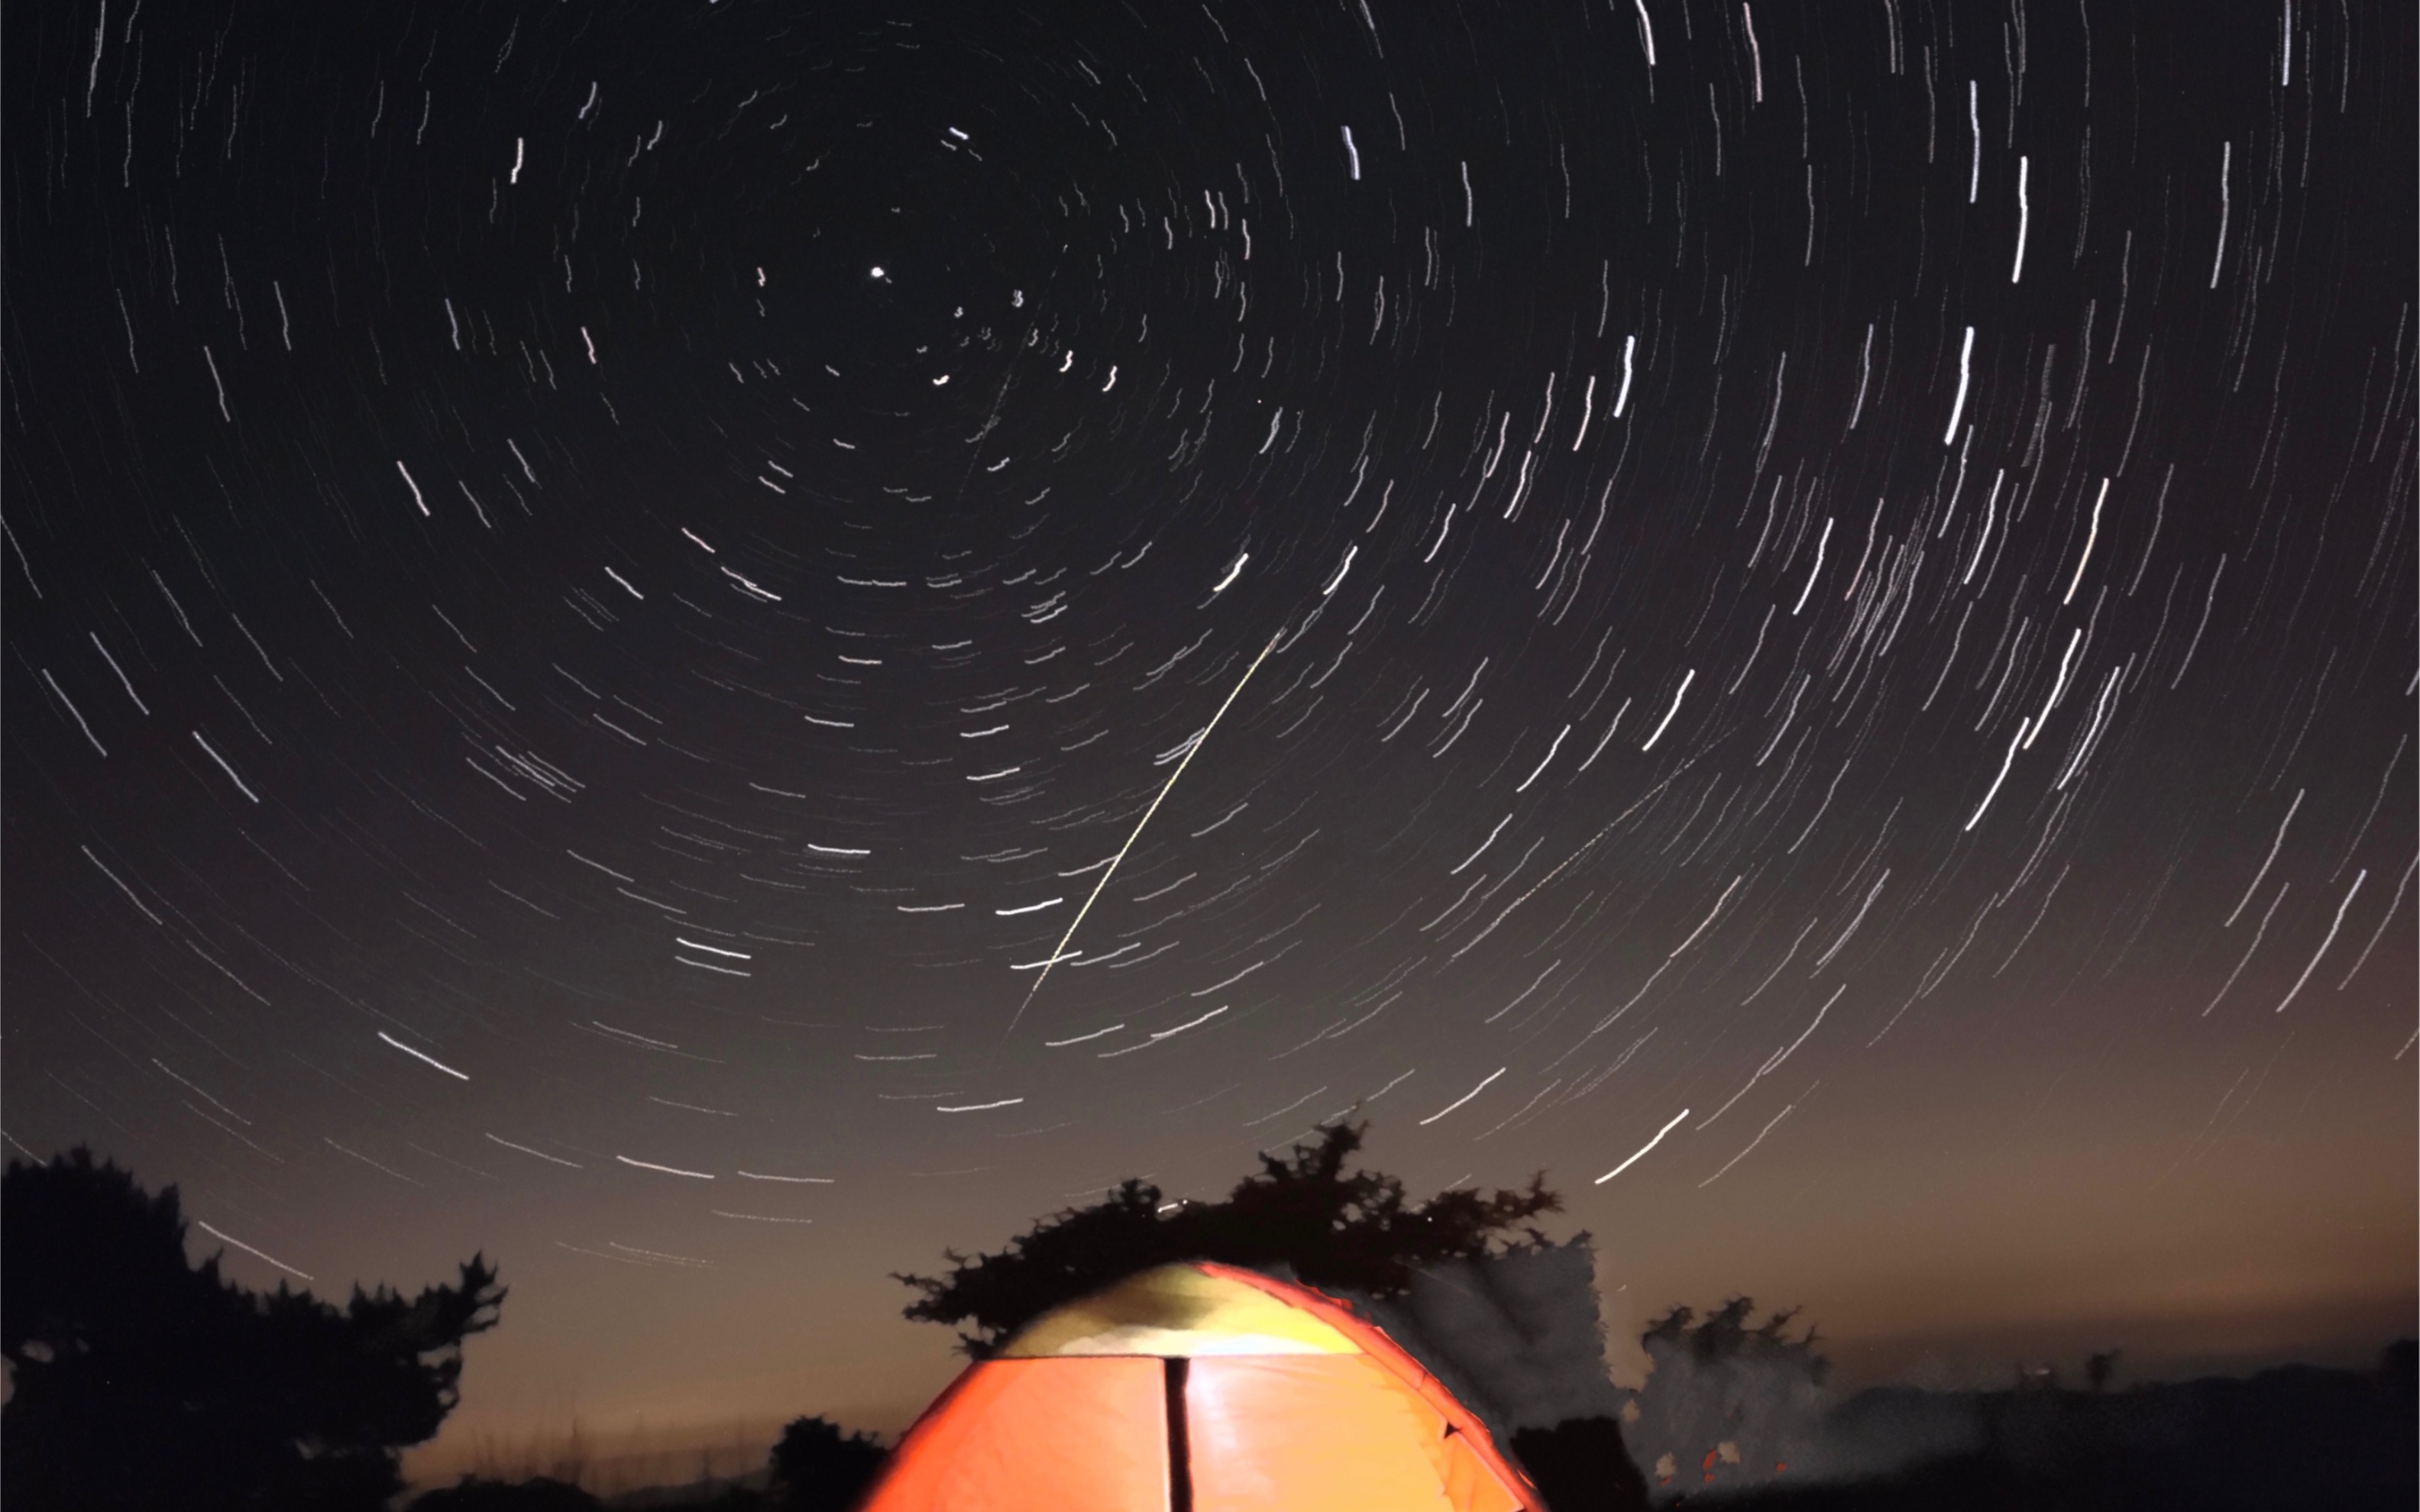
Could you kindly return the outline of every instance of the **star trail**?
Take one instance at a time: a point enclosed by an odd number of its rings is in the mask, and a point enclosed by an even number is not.
[[[464,1378],[470,1426],[817,1411],[903,1418],[950,1370],[887,1274],[984,1247],[1131,1174],[1199,1196],[1336,1118],[1373,1119],[1373,1158],[1422,1191],[1546,1172],[1596,1239],[1616,1336],[1661,1306],[1742,1291],[1807,1304],[1854,1374],[1955,1357],[1965,1335],[2089,1324],[2149,1354],[2290,1350],[2409,1326],[2414,1229],[2414,169],[2411,17],[2393,6],[1609,0],[1495,5],[297,7],[83,0],[8,15],[5,354],[6,1137],[19,1156],[86,1143],[181,1191],[240,1277],[421,1281],[484,1247],[514,1293]]]

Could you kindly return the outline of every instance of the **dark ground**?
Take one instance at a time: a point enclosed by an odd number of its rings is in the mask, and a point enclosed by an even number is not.
[[[1894,1427],[1947,1412],[1971,1412],[1980,1447],[1954,1457],[1916,1464],[1879,1481],[1658,1497],[1658,1505],[1801,1512],[1897,1512],[1952,1507],[1981,1512],[2233,1512],[2287,1508],[2410,1509],[2420,1504],[2420,1435],[2415,1435],[2414,1358],[2411,1340],[2390,1349],[2385,1367],[2377,1373],[2286,1366],[2243,1380],[2213,1379],[2107,1393],[2028,1390],[1951,1396],[1898,1388],[1868,1391],[1841,1405],[1829,1425],[1842,1435],[1886,1442]]]
[[[1586,1419],[1517,1434],[1512,1446],[1557,1512],[1632,1512],[1651,1507],[1756,1512],[2264,1512],[2312,1507],[2331,1512],[2404,1512],[2420,1505],[2420,1430],[2415,1421],[2415,1355],[2410,1340],[2390,1348],[2381,1370],[2365,1372],[2287,1365],[2245,1379],[2211,1379],[2101,1393],[2042,1389],[1943,1394],[1902,1387],[1870,1389],[1846,1400],[1825,1421],[1826,1438],[1885,1457],[1895,1441],[1941,1443],[1944,1423],[1959,1427],[1976,1448],[1911,1464],[1881,1478],[1744,1489],[1714,1486],[1680,1491],[1649,1488],[1629,1459],[1611,1419]],[[752,1488],[720,1481],[617,1499],[611,1506],[758,1508],[778,1504]],[[598,1503],[534,1486],[480,1488],[492,1501],[459,1501],[463,1512],[541,1512]]]

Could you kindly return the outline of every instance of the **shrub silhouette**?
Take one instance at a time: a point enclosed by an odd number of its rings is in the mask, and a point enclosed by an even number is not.
[[[1776,1311],[1752,1328],[1753,1299],[1735,1297],[1701,1318],[1687,1306],[1676,1306],[1652,1323],[1640,1337],[1652,1367],[1645,1389],[1624,1413],[1630,1442],[1655,1455],[1654,1473],[1661,1488],[1685,1476],[1684,1489],[1721,1483],[1728,1489],[1761,1484],[1804,1459],[1818,1437],[1829,1362],[1817,1352],[1814,1328],[1795,1339],[1786,1334],[1797,1311]]]
[[[787,1512],[843,1512],[854,1505],[886,1460],[886,1452],[871,1436],[861,1433],[844,1435],[840,1427],[816,1415],[790,1421],[771,1451],[773,1475],[765,1504]]]
[[[1549,1512],[1643,1512],[1652,1504],[1644,1478],[1630,1457],[1620,1422],[1608,1416],[1569,1418],[1549,1428],[1525,1427],[1513,1433],[1510,1447],[1529,1473]]]
[[[2105,1392],[2114,1375],[2117,1363],[2123,1351],[2118,1349],[2088,1354],[2086,1365],[2086,1373],[2089,1389],[2096,1393]]]
[[[2380,1379],[2386,1390],[2397,1399],[2408,1403],[2420,1394],[2420,1342],[2408,1337],[2393,1341],[2383,1351],[2380,1367]]]
[[[582,1488],[546,1476],[523,1482],[504,1482],[465,1475],[458,1485],[427,1493],[411,1503],[411,1512],[599,1512],[603,1504]]]
[[[1654,1361],[1683,1353],[1702,1366],[1742,1362],[1769,1364],[1819,1387],[1828,1377],[1829,1362],[1814,1350],[1819,1338],[1813,1327],[1800,1339],[1787,1338],[1785,1331],[1799,1313],[1795,1308],[1772,1313],[1764,1323],[1751,1330],[1746,1325],[1754,1311],[1753,1299],[1740,1295],[1698,1320],[1692,1308],[1677,1305],[1653,1321],[1640,1338],[1643,1346]]]
[[[909,1319],[974,1326],[959,1337],[965,1353],[983,1360],[1032,1318],[1140,1271],[1178,1260],[1207,1259],[1261,1269],[1287,1265],[1306,1283],[1390,1297],[1405,1290],[1415,1269],[1445,1260],[1481,1257],[1519,1228],[1532,1244],[1545,1240],[1528,1221],[1561,1208],[1538,1173],[1525,1191],[1449,1191],[1421,1203],[1409,1202],[1400,1178],[1343,1167],[1366,1139],[1366,1122],[1330,1126],[1315,1143],[1296,1144],[1284,1159],[1261,1154],[1262,1172],[1240,1181],[1222,1203],[1182,1205],[1164,1212],[1161,1189],[1132,1178],[1098,1203],[1049,1215],[998,1253],[970,1257],[945,1250],[952,1268],[946,1276],[893,1275],[924,1294],[904,1310]]]
[[[148,1196],[130,1174],[81,1149],[41,1165],[11,1161],[0,1181],[0,1348],[13,1377],[13,1393],[0,1417],[0,1496],[14,1512],[55,1508],[240,1508],[380,1509],[400,1487],[396,1451],[432,1437],[457,1400],[462,1340],[493,1325],[504,1293],[483,1257],[462,1264],[458,1285],[427,1288],[411,1301],[383,1287],[339,1308],[287,1288],[258,1295],[221,1278],[216,1257],[189,1265],[176,1189]]]

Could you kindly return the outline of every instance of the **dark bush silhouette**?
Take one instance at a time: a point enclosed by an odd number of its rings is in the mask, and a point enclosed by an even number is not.
[[[596,1496],[574,1485],[544,1476],[519,1483],[482,1479],[467,1474],[458,1485],[428,1493],[411,1502],[411,1512],[599,1512],[603,1504]]]
[[[1284,1159],[1261,1154],[1262,1172],[1241,1181],[1222,1203],[1183,1205],[1163,1212],[1160,1188],[1131,1179],[1100,1202],[1044,1218],[1001,1252],[972,1257],[944,1252],[953,1268],[945,1277],[893,1275],[924,1295],[904,1310],[909,1319],[974,1326],[959,1337],[967,1354],[984,1359],[1017,1329],[1047,1310],[1155,1265],[1187,1259],[1210,1259],[1256,1268],[1287,1265],[1306,1283],[1390,1297],[1405,1290],[1415,1269],[1445,1260],[1482,1257],[1518,1227],[1533,1244],[1544,1239],[1528,1221],[1562,1206],[1539,1173],[1525,1191],[1449,1191],[1421,1203],[1408,1202],[1400,1178],[1343,1167],[1364,1142],[1368,1124],[1346,1122],[1326,1129],[1316,1143],[1297,1144]]]
[[[1773,1312],[1761,1326],[1749,1327],[1753,1299],[1736,1296],[1701,1319],[1689,1307],[1676,1306],[1652,1322],[1640,1337],[1652,1367],[1645,1388],[1624,1412],[1626,1437],[1652,1470],[1657,1485],[1704,1495],[1709,1488],[1726,1490],[1784,1475],[1814,1443],[1824,1407],[1820,1391],[1830,1370],[1812,1327],[1794,1339],[1787,1334],[1796,1310]]]
[[[2393,1342],[2383,1350],[2380,1370],[2380,1380],[2391,1397],[2408,1404],[2420,1395],[2420,1340],[2406,1337]]]
[[[848,1512],[880,1470],[888,1454],[872,1436],[862,1433],[844,1434],[840,1427],[816,1415],[790,1421],[771,1451],[773,1475],[765,1504],[787,1512]]]
[[[482,1257],[462,1264],[458,1285],[429,1288],[409,1302],[385,1287],[366,1295],[357,1287],[342,1310],[282,1285],[275,1294],[256,1294],[221,1278],[216,1257],[189,1266],[175,1188],[149,1196],[125,1172],[80,1149],[41,1165],[13,1161],[0,1179],[0,1348],[13,1374],[13,1394],[0,1416],[0,1496],[13,1512],[60,1508],[178,1508],[380,1509],[400,1487],[396,1452],[432,1437],[457,1399],[462,1340],[493,1325],[504,1293]]]
[[[1652,1504],[1646,1482],[1628,1453],[1619,1421],[1607,1416],[1568,1419],[1549,1428],[1522,1427],[1513,1434],[1510,1447],[1529,1474],[1551,1512],[1643,1512]]]
[[[2105,1392],[2114,1375],[2117,1363],[2122,1354],[2122,1350],[2114,1349],[2088,1355],[2086,1364],[2086,1374],[2089,1389],[2096,1393]]]
[[[1750,1330],[1745,1323],[1754,1311],[1753,1299],[1744,1296],[1732,1298],[1699,1320],[1690,1307],[1675,1306],[1652,1323],[1640,1340],[1652,1358],[1660,1359],[1668,1353],[1684,1352],[1699,1365],[1717,1365],[1736,1361],[1776,1365],[1817,1387],[1823,1384],[1829,1373],[1829,1361],[1816,1352],[1817,1332],[1811,1326],[1801,1339],[1790,1339],[1785,1331],[1800,1311],[1794,1308],[1772,1313],[1763,1324]]]

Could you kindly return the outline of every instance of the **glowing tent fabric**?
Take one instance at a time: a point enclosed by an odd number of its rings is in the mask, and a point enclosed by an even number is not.
[[[1535,1489],[1500,1456],[1479,1420],[1378,1329],[1319,1293],[1230,1266],[1201,1262],[1161,1267],[1039,1318],[992,1359],[970,1367],[906,1435],[862,1512],[1541,1512]]]

